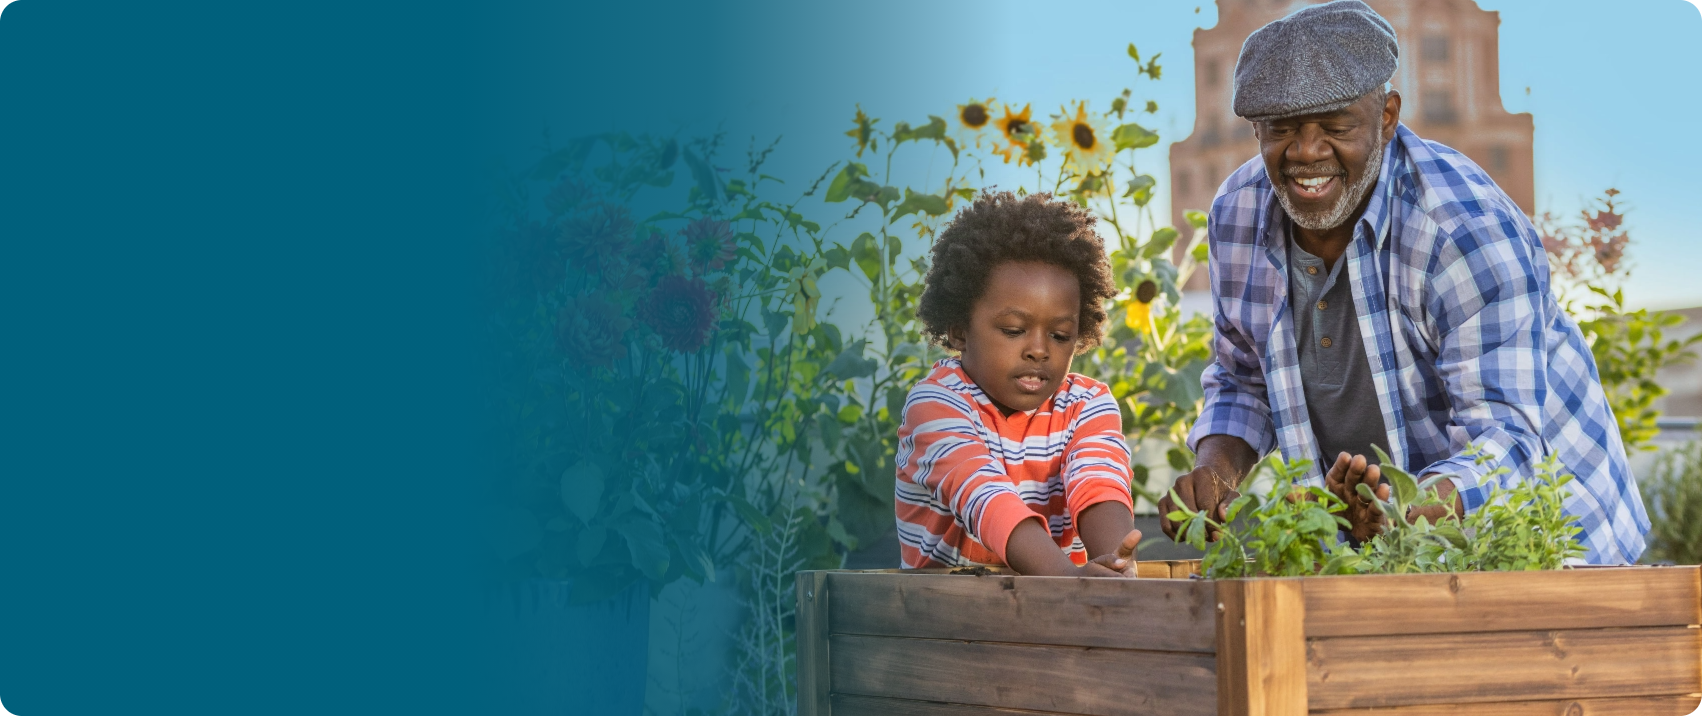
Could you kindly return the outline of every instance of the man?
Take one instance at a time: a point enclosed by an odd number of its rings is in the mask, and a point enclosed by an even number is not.
[[[1381,530],[1381,514],[1354,491],[1362,482],[1384,493],[1373,444],[1414,475],[1446,475],[1436,489],[1445,504],[1428,515],[1465,514],[1482,506],[1497,483],[1507,486],[1532,475],[1534,463],[1553,451],[1572,475],[1565,509],[1578,517],[1587,563],[1630,563],[1642,554],[1649,525],[1590,352],[1575,322],[1559,307],[1550,289],[1546,254],[1528,219],[1477,165],[1450,148],[1421,139],[1399,122],[1401,95],[1387,88],[1399,58],[1391,25],[1359,0],[1341,0],[1306,8],[1257,30],[1245,43],[1235,69],[1234,112],[1254,123],[1262,154],[1236,170],[1217,191],[1208,228],[1216,332],[1215,359],[1203,375],[1204,409],[1190,436],[1197,466],[1174,485],[1183,504],[1219,514],[1260,456],[1279,448],[1286,460],[1313,459],[1310,476],[1347,501],[1352,537],[1363,540]],[[1159,505],[1166,516],[1175,506],[1168,496]],[[1174,538],[1175,524],[1166,518],[1161,527]],[[1474,447],[1488,459],[1481,463],[1467,453]]]

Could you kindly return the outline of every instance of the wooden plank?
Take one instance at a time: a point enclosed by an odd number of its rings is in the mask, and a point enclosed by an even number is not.
[[[1187,579],[1194,575],[1200,574],[1200,560],[1177,560],[1169,563],[1171,570],[1171,578],[1180,579]]]
[[[1411,706],[1377,710],[1372,713],[1394,716],[1690,716],[1702,701],[1702,693],[1679,696],[1535,701]],[[1311,711],[1312,716],[1348,716],[1368,713],[1363,709],[1331,710]]]
[[[1329,709],[1532,700],[1677,695],[1702,692],[1702,630],[1684,627],[1647,628],[1330,638],[1307,640],[1307,683],[1311,708]]]
[[[1208,716],[1217,713],[1213,657],[1207,655],[1115,649],[1050,646],[834,634],[831,638],[832,689],[835,694],[871,696],[1099,716]],[[835,606],[844,604],[844,594],[834,591]]]
[[[1149,579],[1171,579],[1171,566],[1169,562],[1153,560],[1151,561],[1136,561],[1137,577]]]
[[[978,716],[983,715],[1004,716],[1067,716],[1058,712],[1008,709],[960,704],[838,694],[834,694],[832,699],[835,716]]]
[[[798,572],[796,583],[797,610],[795,620],[798,715],[803,716],[830,716],[830,646],[827,629],[830,612],[827,573],[822,571]]]
[[[1213,583],[1203,581],[1102,579],[1047,577],[924,575],[832,572],[828,578],[836,603],[830,615],[831,633],[903,637],[953,639],[1208,653],[1214,651]]]
[[[1702,624],[1702,567],[1669,567],[1416,575],[1370,575],[1308,578],[1304,582],[1307,637],[1366,636],[1409,634],[1666,626]]]
[[[1251,579],[1217,581],[1218,606],[1217,637],[1219,713],[1228,716],[1305,716],[1308,706],[1305,640],[1302,630],[1305,607],[1299,579]]]

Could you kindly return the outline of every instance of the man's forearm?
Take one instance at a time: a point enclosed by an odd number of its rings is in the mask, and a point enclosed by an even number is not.
[[[1200,440],[1195,463],[1196,469],[1207,468],[1223,482],[1225,489],[1234,490],[1258,462],[1259,456],[1253,448],[1244,440],[1236,436],[1218,434],[1208,436]]]

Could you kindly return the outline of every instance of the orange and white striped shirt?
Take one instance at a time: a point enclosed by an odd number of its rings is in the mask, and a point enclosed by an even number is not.
[[[1054,540],[1078,566],[1087,563],[1086,551],[1076,526],[1082,511],[1099,502],[1116,501],[1132,508],[1129,466],[1131,452],[1121,431],[1120,409],[1106,384],[1070,372],[1052,397],[1035,410],[1004,415],[962,369],[957,357],[938,361],[928,376],[911,390],[905,404],[896,455],[896,518],[904,568],[1005,564],[1005,544],[1018,523],[1036,515],[1046,523]]]

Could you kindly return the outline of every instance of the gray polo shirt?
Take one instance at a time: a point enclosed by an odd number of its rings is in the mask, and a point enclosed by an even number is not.
[[[1344,256],[1327,268],[1324,261],[1300,248],[1289,227],[1289,308],[1293,316],[1306,406],[1321,453],[1317,458],[1321,470],[1327,471],[1340,452],[1365,455],[1372,465],[1379,462],[1371,444],[1388,451],[1387,435],[1358,321]]]

